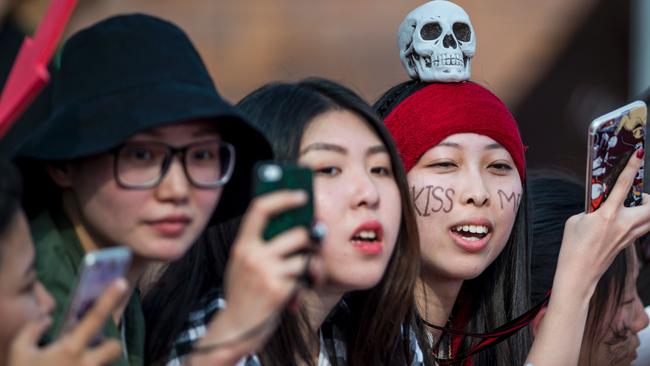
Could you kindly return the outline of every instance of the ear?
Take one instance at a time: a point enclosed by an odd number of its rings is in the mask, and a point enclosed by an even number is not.
[[[531,332],[534,338],[537,334],[541,325],[543,319],[545,315],[547,308],[545,305],[536,315],[530,323],[531,331]]]
[[[55,184],[62,188],[69,188],[72,184],[70,176],[70,165],[66,163],[57,163],[55,164],[47,164],[47,170],[49,175]]]

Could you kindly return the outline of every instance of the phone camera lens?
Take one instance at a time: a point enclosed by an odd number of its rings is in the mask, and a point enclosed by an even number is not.
[[[260,178],[264,181],[270,182],[274,182],[280,180],[282,177],[282,170],[279,166],[275,165],[266,165],[261,169],[260,174]]]

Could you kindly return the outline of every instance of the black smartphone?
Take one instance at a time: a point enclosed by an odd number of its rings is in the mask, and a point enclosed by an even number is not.
[[[113,281],[121,277],[124,277],[131,261],[132,255],[130,249],[123,247],[114,247],[87,253],[82,260],[80,276],[77,283],[75,291],[72,293],[64,320],[59,331],[59,336],[73,329]],[[92,342],[97,343],[101,338],[101,334],[98,334]]]
[[[644,102],[636,101],[595,119],[590,125],[588,135],[588,151],[586,189],[586,212],[592,212],[599,208],[608,196],[622,171],[625,167],[630,157],[640,148],[644,148],[646,131],[647,108]],[[642,165],[637,174],[624,204],[629,207],[641,204],[643,187],[644,170]]]
[[[257,196],[279,190],[283,189],[292,190],[302,190],[307,193],[308,199],[305,205],[291,209],[276,215],[270,219],[264,231],[263,236],[264,240],[270,240],[277,235],[287,230],[297,226],[303,226],[311,233],[314,217],[313,188],[313,174],[311,169],[293,164],[282,164],[274,162],[261,162],[256,165],[254,177],[254,195]]]

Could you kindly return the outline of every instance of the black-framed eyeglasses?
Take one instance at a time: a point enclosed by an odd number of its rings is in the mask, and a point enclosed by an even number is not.
[[[186,176],[191,184],[200,188],[216,188],[227,183],[231,177],[234,169],[235,157],[235,150],[232,144],[218,140],[210,140],[186,145],[178,148],[159,142],[127,142],[110,151],[114,154],[114,176],[118,184],[124,188],[137,189],[151,188],[157,186],[163,179],[176,155],[180,155],[181,162]]]

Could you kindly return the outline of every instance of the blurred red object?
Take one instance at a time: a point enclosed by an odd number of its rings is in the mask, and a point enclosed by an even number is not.
[[[50,5],[37,29],[33,38],[26,37],[19,51],[0,97],[0,138],[4,136],[17,119],[49,81],[50,77],[47,67],[70,16],[76,5],[77,0],[52,0]]]

